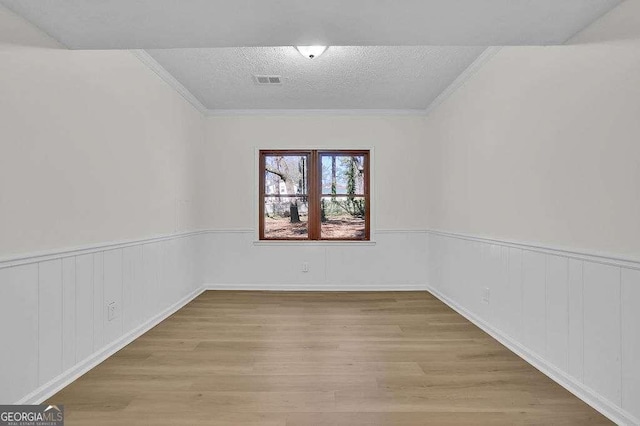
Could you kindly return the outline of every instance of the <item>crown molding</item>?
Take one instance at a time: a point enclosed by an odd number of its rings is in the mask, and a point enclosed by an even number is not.
[[[144,50],[139,49],[130,50],[131,53],[154,72],[163,80],[177,92],[197,110],[202,114],[206,114],[208,110],[191,92],[151,56]]]
[[[501,50],[501,47],[495,47],[491,46],[486,48],[450,85],[432,101],[430,105],[424,110],[424,115],[428,115],[437,108],[448,98],[467,82],[472,77],[492,58]]]
[[[425,109],[244,109],[212,110],[210,109],[204,114],[209,117],[226,116],[245,116],[249,115],[254,116],[325,116],[345,115],[350,116],[425,116]]]

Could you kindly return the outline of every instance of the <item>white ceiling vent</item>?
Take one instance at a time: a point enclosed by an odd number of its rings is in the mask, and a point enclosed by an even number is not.
[[[254,80],[257,84],[262,85],[280,85],[282,84],[282,80],[280,76],[272,75],[254,75]]]

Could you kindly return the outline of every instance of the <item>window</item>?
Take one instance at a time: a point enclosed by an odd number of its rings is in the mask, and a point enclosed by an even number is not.
[[[369,150],[334,150],[330,151],[314,150],[295,151],[291,150],[264,150],[259,153],[260,170],[259,213],[259,236],[261,240],[347,240],[366,241],[370,239]]]

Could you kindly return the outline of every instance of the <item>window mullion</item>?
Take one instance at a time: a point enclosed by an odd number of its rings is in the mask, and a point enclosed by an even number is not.
[[[312,150],[310,162],[311,166],[309,172],[310,173],[309,180],[310,184],[309,191],[310,195],[309,200],[310,213],[309,220],[309,238],[312,240],[318,240],[320,233],[319,225],[320,217],[318,195],[320,191],[319,184],[320,175],[318,170],[319,158],[316,150]]]

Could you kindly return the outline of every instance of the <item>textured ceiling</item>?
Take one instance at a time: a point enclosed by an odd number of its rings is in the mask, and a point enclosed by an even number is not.
[[[481,47],[435,47],[415,46],[393,47],[331,47],[321,56],[312,60],[305,58],[292,47],[277,47],[149,50],[149,54],[179,81],[209,109],[424,109],[485,50]],[[280,75],[283,81],[282,85],[264,86],[256,84],[252,77],[256,74]]]
[[[0,0],[3,4],[29,20],[70,48],[95,49],[262,46],[306,45],[311,44],[354,46],[431,45],[471,45],[560,44],[617,4],[620,0],[324,0],[49,0]]]
[[[294,110],[299,109],[424,110],[482,53],[484,46],[561,44],[621,1],[614,0],[216,0],[0,0],[2,4],[25,18],[69,48],[88,49],[146,49],[153,59],[145,61],[161,75],[165,74],[155,62],[171,74],[167,81],[177,80],[190,94],[177,84],[187,99],[197,98],[206,108],[213,110]],[[303,57],[291,46],[319,44],[332,46],[321,57],[311,60]],[[261,87],[254,82],[253,75],[281,75],[283,84]]]

